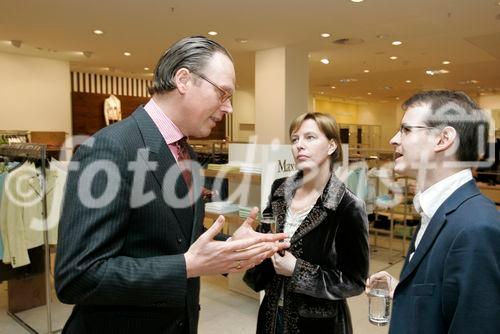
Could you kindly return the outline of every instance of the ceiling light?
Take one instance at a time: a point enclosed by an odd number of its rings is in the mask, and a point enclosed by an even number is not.
[[[437,70],[427,70],[424,72],[428,75],[432,76],[436,75],[445,74],[449,73],[449,71],[444,69],[441,69]]]
[[[92,31],[94,32],[93,33],[97,35],[101,35],[105,33],[101,30],[97,29]]]
[[[319,93],[323,95],[325,93],[322,91]]]
[[[329,59],[325,58],[324,58],[319,61],[324,64],[329,64],[330,63]]]
[[[218,35],[218,32],[214,31],[210,31],[209,30],[208,35],[214,36]]]
[[[355,82],[359,81],[355,78],[343,78],[339,80],[342,83],[347,83]]]
[[[248,39],[241,38],[237,38],[236,40],[235,38],[235,41],[243,44],[248,42]]]
[[[131,56],[131,53],[129,52],[124,52],[123,54],[126,56]]]
[[[328,33],[323,33],[322,32],[321,37],[326,38],[330,37],[331,35]]]
[[[144,67],[144,70],[148,71],[150,68],[148,67]]]
[[[359,3],[365,1],[363,0],[349,0],[354,3]]]
[[[335,86],[331,86],[331,89],[336,89],[336,87]]]
[[[476,80],[466,80],[464,81],[459,81],[458,83],[462,85],[476,84],[479,82]],[[480,88],[480,86],[476,86],[479,88]]]
[[[401,99],[399,97],[395,97],[396,101],[397,100]]]
[[[366,94],[371,95],[372,95],[372,92],[369,92]]]
[[[407,83],[411,83],[413,81],[409,80],[404,81]]]
[[[451,63],[452,62],[446,60],[442,62],[443,65],[447,65]]]
[[[371,71],[367,69],[366,70],[365,68],[364,73],[369,73]]]
[[[395,60],[399,58],[396,56],[391,56],[390,58],[391,60]]]
[[[404,44],[400,41],[398,40],[395,41],[394,42],[393,40],[392,45],[397,46],[402,45],[400,44]]]
[[[13,47],[20,48],[22,44],[22,41],[18,40],[11,40],[10,42]]]

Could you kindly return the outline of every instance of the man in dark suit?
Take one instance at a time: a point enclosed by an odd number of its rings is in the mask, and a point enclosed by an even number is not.
[[[100,131],[79,147],[71,163],[59,229],[55,279],[58,296],[62,302],[76,304],[63,332],[69,333],[196,333],[199,313],[199,276],[244,271],[285,247],[285,243],[275,243],[285,238],[284,234],[268,235],[257,233],[250,226],[256,214],[255,209],[230,240],[222,241],[213,240],[220,231],[224,221],[222,216],[203,234],[204,205],[200,197],[202,188],[199,167],[191,158],[193,153],[186,143],[186,137],[206,137],[225,114],[232,113],[231,98],[235,88],[235,74],[231,56],[220,44],[202,37],[188,37],[174,44],[161,58],[156,68],[154,81],[150,91],[153,97],[144,107],[140,107],[129,117]]]
[[[390,141],[395,149],[395,163],[394,168],[397,173],[416,178],[418,190],[414,200],[415,207],[421,215],[421,221],[412,241],[398,282],[386,272],[375,273],[367,281],[367,293],[373,281],[390,279],[393,302],[389,333],[482,333],[500,333],[500,224],[499,215],[494,204],[480,193],[472,177],[471,170],[482,154],[488,135],[488,122],[484,113],[475,102],[462,92],[448,91],[429,91],[418,93],[402,104],[405,111],[400,130]]]

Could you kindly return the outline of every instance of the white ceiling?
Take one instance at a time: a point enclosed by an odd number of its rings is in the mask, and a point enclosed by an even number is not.
[[[214,38],[233,52],[237,73],[237,82],[240,87],[249,87],[253,85],[255,51],[287,45],[306,49],[310,55],[310,88],[312,93],[377,102],[393,102],[397,98],[402,99],[419,89],[446,88],[465,90],[475,96],[482,94],[500,94],[500,0],[366,0],[360,4],[346,0],[90,0],[0,0],[0,51],[69,60],[73,69],[100,71],[138,75],[147,75],[146,67],[153,68],[158,58],[171,43],[187,35],[203,34],[214,29],[220,33]],[[333,41],[342,38],[362,39],[363,43],[349,46],[334,44]],[[437,76],[425,75],[426,69],[447,69],[451,73]],[[21,48],[12,47],[10,40],[22,40]],[[323,65],[319,61],[324,56],[331,60],[330,65]],[[403,46],[392,46],[392,40],[402,40]],[[99,28],[106,33],[98,36],[91,32]],[[350,83],[340,83],[343,78],[358,79]],[[319,37],[324,31],[332,34],[330,38]],[[80,51],[89,51],[93,54],[88,59]],[[129,58],[122,54],[126,51],[133,53]],[[237,39],[247,39],[248,43],[239,43]],[[443,60],[449,60],[452,64],[442,65]],[[394,54],[398,60],[389,60]],[[471,80],[479,82],[463,84]]]

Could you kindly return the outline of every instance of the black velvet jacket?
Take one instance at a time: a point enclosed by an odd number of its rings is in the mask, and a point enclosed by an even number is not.
[[[345,298],[363,293],[365,280],[368,274],[369,258],[368,224],[363,202],[356,197],[333,173],[321,196],[292,237],[290,251],[297,259],[296,267],[291,277],[287,277],[276,274],[270,258],[245,273],[244,280],[255,291],[265,290],[265,297],[259,310],[257,334],[273,334],[275,330],[276,313],[282,286],[284,290],[284,301],[283,308],[285,333],[352,333],[352,326],[349,312]],[[284,228],[286,213],[296,189],[300,186],[302,175],[300,172],[293,176],[276,180],[273,184],[268,206],[264,212],[272,212],[277,220],[277,231],[282,232]]]

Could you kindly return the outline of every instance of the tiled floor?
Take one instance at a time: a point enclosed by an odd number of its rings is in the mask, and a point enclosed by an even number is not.
[[[201,304],[201,313],[199,327],[199,334],[251,334],[255,332],[256,319],[258,308],[258,301],[229,290],[227,286],[227,279],[221,276],[202,277]],[[387,327],[377,327],[369,323],[367,319],[367,297],[364,294],[351,298],[348,301],[352,317],[355,334],[387,334]],[[6,284],[0,284],[0,334],[22,334],[28,333],[6,314],[7,302]],[[388,253],[382,250],[372,253],[370,272],[375,272],[383,269],[398,277],[402,264],[402,258],[395,255],[391,259],[397,263],[389,264]],[[19,315],[34,328],[40,332],[46,332],[46,310],[44,306],[36,309],[23,312]],[[61,329],[71,310],[71,306],[55,302],[53,306],[53,330]]]

